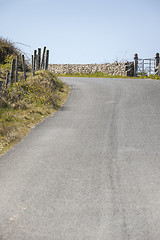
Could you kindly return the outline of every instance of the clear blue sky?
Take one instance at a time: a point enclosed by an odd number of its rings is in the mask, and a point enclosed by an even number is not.
[[[33,50],[46,45],[50,52],[50,63],[101,63],[126,60],[132,60],[134,53],[138,53],[140,58],[154,57],[156,52],[160,52],[160,0],[72,0],[0,0],[0,36],[7,38],[14,42],[20,42],[31,46],[31,48],[16,44],[19,47],[30,55],[32,54]]]

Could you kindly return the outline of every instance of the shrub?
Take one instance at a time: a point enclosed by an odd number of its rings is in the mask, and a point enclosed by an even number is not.
[[[12,42],[8,40],[1,37],[0,38],[0,64],[5,64],[6,58],[11,56],[15,56],[20,54],[20,50],[17,49]]]
[[[58,93],[59,91],[63,92],[63,83],[59,80],[57,78],[54,74],[47,71],[38,71],[34,77],[28,77],[27,80],[28,81],[22,80],[16,83],[14,83],[6,88],[4,84],[1,91],[0,100],[0,107],[7,108],[5,107],[10,107],[23,109],[28,106],[26,105],[33,104],[38,106],[39,105],[50,105],[56,108],[58,107],[58,103],[59,99]]]

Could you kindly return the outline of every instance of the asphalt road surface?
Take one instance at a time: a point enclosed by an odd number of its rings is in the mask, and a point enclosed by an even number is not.
[[[35,127],[19,144],[0,158],[0,240],[160,240],[160,234],[160,81],[149,80],[67,78],[63,80],[70,85],[72,90],[70,95],[62,110]]]

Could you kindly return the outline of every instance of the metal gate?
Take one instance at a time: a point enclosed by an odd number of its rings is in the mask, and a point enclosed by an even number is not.
[[[155,58],[144,59],[140,59],[138,58],[137,74],[138,75],[147,76],[151,74],[155,74]]]

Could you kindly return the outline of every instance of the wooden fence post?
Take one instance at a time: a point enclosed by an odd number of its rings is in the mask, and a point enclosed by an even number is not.
[[[24,75],[24,77],[25,81],[27,77],[26,76],[26,69],[25,62],[24,55],[22,55],[22,64]]]
[[[49,50],[47,50],[46,55],[45,68],[46,71],[48,68],[49,56]]]
[[[6,79],[6,88],[7,88],[10,81],[10,72],[7,72]]]
[[[36,65],[37,59],[36,61],[37,55],[37,50],[34,50],[34,71],[38,70],[36,69]]]
[[[136,77],[137,76],[138,62],[138,55],[137,52],[134,56],[134,76]]]
[[[46,46],[44,46],[42,57],[41,65],[41,69],[44,69],[45,61],[45,56],[46,50]]]
[[[38,68],[38,61],[39,63],[38,57],[38,53],[36,56],[36,71],[40,70]]]
[[[15,59],[12,59],[11,69],[10,74],[10,79],[11,85],[14,81],[14,77],[15,67]]]
[[[19,57],[17,55],[16,60],[16,72],[15,81],[18,82],[18,67],[19,61]]]
[[[41,62],[41,48],[38,48],[38,70],[40,70]]]
[[[34,56],[32,54],[32,73],[33,77],[35,73],[34,70]]]

